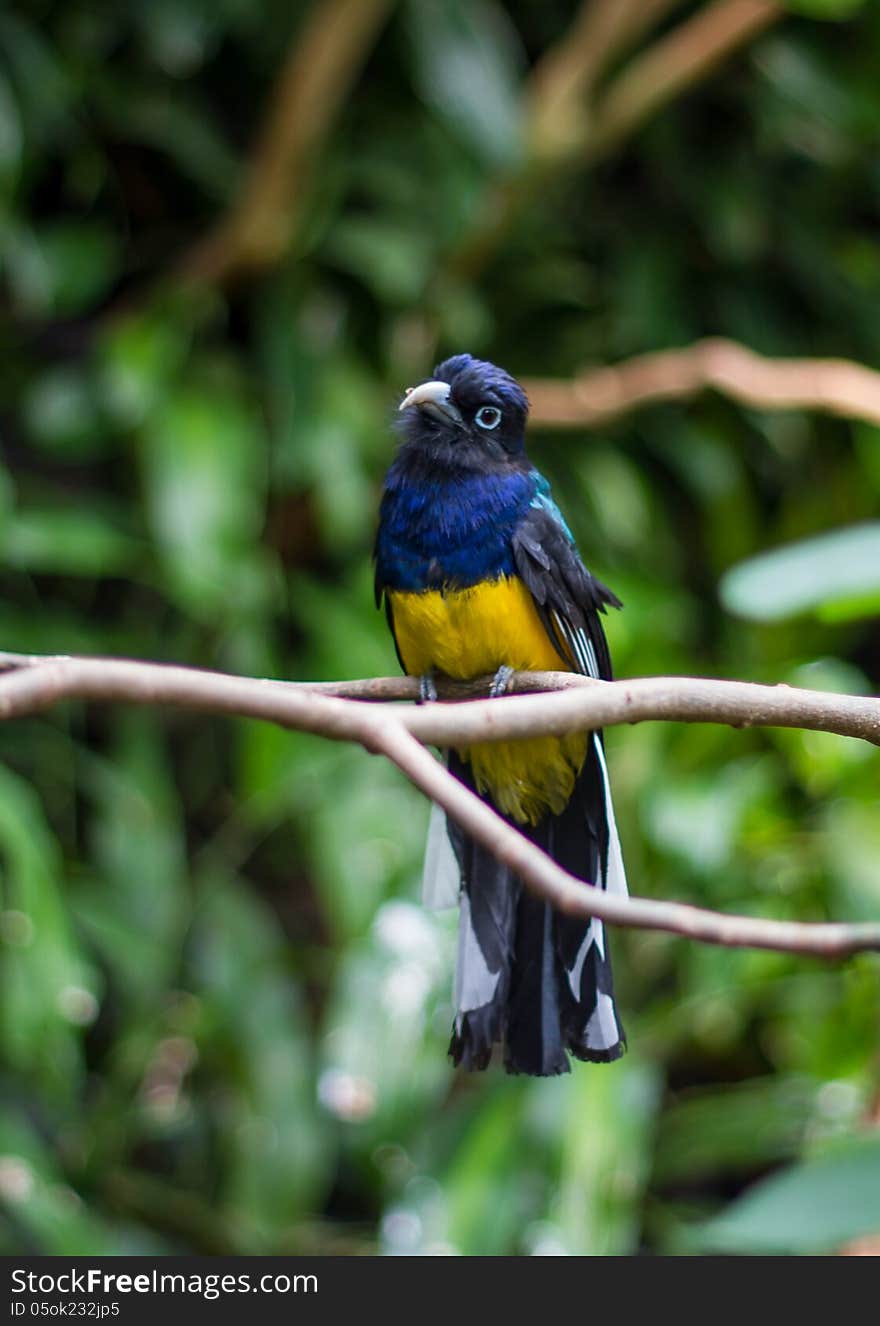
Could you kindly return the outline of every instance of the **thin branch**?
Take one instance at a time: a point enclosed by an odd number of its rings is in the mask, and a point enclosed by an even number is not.
[[[570,380],[533,379],[523,382],[532,405],[532,421],[548,427],[588,427],[606,423],[632,410],[662,401],[687,399],[706,389],[713,389],[751,406],[772,410],[811,409],[880,425],[880,373],[865,366],[845,359],[773,359],[762,356],[733,341],[710,337],[685,348],[641,355],[615,366],[587,369]]]
[[[512,868],[535,894],[570,915],[596,916],[614,925],[662,930],[710,943],[763,948],[831,957],[880,948],[880,924],[825,924],[778,922],[759,918],[725,915],[677,903],[611,895],[589,887],[566,872],[449,773],[420,742],[448,745],[592,728],[653,718],[748,724],[764,723],[839,732],[880,743],[880,700],[697,678],[651,678],[617,683],[584,682],[555,694],[527,695],[464,704],[405,707],[341,699],[301,684],[241,677],[137,661],[59,657],[35,662],[33,656],[3,655],[0,661],[10,670],[0,677],[0,720],[41,712],[64,700],[166,704],[273,722],[283,727],[355,742],[392,760],[413,783],[444,808],[471,835]],[[395,686],[411,694],[411,685],[378,678],[384,695]],[[376,682],[339,683],[344,688],[376,687]],[[562,682],[561,674],[545,674],[546,683]]]
[[[0,655],[0,667],[12,657],[26,660],[0,677],[0,721],[42,712],[66,700],[176,706],[260,720],[338,740],[361,740],[361,724],[369,713],[379,721],[395,722],[423,743],[445,748],[489,741],[519,739],[649,721],[710,722],[734,727],[775,726],[828,732],[880,745],[880,699],[775,685],[691,677],[650,677],[604,683],[566,673],[520,673],[512,687],[523,692],[500,699],[474,699],[465,704],[416,705],[402,708],[390,701],[415,699],[418,687],[413,678],[384,678],[325,683],[259,679],[158,663],[104,658]],[[440,679],[440,695],[454,698],[488,694],[491,677],[460,684]]]
[[[294,690],[304,690],[341,698],[366,701],[420,701],[420,685],[417,677],[395,676],[337,681],[276,682],[284,694]],[[509,684],[508,694],[530,694],[598,684],[591,678],[567,672],[523,672],[514,675]],[[39,665],[56,664],[108,662],[122,663],[127,669],[135,660],[115,660],[66,655],[42,655],[0,651],[0,675]],[[462,700],[488,697],[495,677],[490,676],[461,681],[438,674],[435,679],[439,698],[443,700]],[[188,678],[199,676],[215,677],[225,675],[191,668],[177,668]],[[145,666],[169,671],[171,665],[151,663]],[[269,679],[254,679],[262,686]]]
[[[689,677],[651,677],[611,682],[594,682],[568,688],[557,694],[523,695],[496,700],[475,700],[465,705],[416,707],[401,717],[408,731],[423,742],[440,746],[463,746],[477,741],[506,740],[542,735],[559,735],[578,730],[592,730],[647,721],[708,722],[739,728],[765,726],[800,728],[859,738],[880,746],[880,699],[794,688],[786,685],[769,686],[752,683]]]
[[[596,103],[589,95],[607,62],[658,21],[673,5],[666,0],[644,0],[640,6],[627,0],[596,0],[596,4],[582,6],[561,43],[539,62],[525,93],[528,108],[526,160],[515,176],[491,183],[471,231],[448,259],[448,269],[458,276],[473,280],[497,248],[518,213],[546,189],[548,181],[573,164],[589,166],[625,141],[649,116],[699,81],[759,32],[784,16],[784,8],[773,0],[714,0],[628,63]]]
[[[393,0],[315,0],[286,58],[272,96],[271,103],[250,160],[244,188],[229,214],[181,262],[179,276],[183,281],[220,284],[249,270],[267,267],[279,260],[287,250],[308,186],[311,167],[372,47]]]
[[[705,78],[715,67],[766,28],[784,16],[784,7],[773,0],[715,0],[631,62],[613,83],[595,110],[584,146],[586,160],[592,160],[608,151],[631,134],[653,113],[683,91]]]
[[[471,229],[447,259],[448,268],[460,278],[475,278],[500,243],[515,217],[539,195],[547,180],[583,152],[591,118],[590,103],[592,91],[609,64],[664,17],[681,0],[583,0],[565,34],[541,56],[532,70],[523,90],[524,124],[524,160],[514,175],[490,181]]]
[[[536,160],[565,156],[582,142],[588,102],[595,86],[609,65],[682,1],[678,0],[585,0],[562,39],[547,50],[535,64],[526,87],[530,155]]]
[[[377,734],[375,747],[393,761],[421,790],[444,809],[467,832],[516,873],[530,891],[564,913],[577,916],[596,916],[612,925],[669,932],[695,940],[731,947],[750,947],[830,957],[880,949],[880,923],[851,924],[783,922],[745,916],[726,915],[680,903],[616,895],[590,888],[559,866],[448,773],[398,722],[384,725]]]
[[[546,166],[560,167],[577,156],[587,163],[619,143],[653,111],[705,75],[728,54],[783,13],[774,0],[717,0],[639,57],[616,78],[597,108],[588,106],[591,94],[607,66],[661,20],[681,0],[584,0],[564,38],[538,61],[524,93],[527,106],[527,154],[521,174],[492,184],[473,233],[449,259],[450,271],[473,272],[488,256],[515,213],[531,199],[544,178]],[[184,283],[219,284],[276,263],[288,249],[309,186],[312,167],[392,5],[394,0],[315,0],[284,61],[247,167],[244,184],[229,213],[180,260],[177,276]]]

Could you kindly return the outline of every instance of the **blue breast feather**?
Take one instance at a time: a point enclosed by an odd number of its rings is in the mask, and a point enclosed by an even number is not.
[[[444,587],[464,588],[515,572],[511,540],[518,524],[533,505],[551,506],[561,522],[546,481],[535,471],[520,470],[501,474],[468,474],[440,478],[431,482],[418,481],[392,467],[386,481],[376,547],[378,583],[393,590],[414,591]]]

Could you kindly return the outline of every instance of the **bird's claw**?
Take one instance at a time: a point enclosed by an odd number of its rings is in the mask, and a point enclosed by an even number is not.
[[[428,672],[423,674],[419,678],[419,702],[424,703],[435,702],[439,699],[433,672]]]
[[[510,683],[515,673],[515,669],[507,665],[503,665],[498,668],[495,674],[494,678],[489,689],[489,694],[490,698],[496,698],[504,695],[508,692]]]

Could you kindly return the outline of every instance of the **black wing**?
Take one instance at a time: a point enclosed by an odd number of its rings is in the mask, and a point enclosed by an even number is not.
[[[543,481],[539,481],[539,499],[514,533],[513,550],[516,570],[531,593],[540,617],[555,648],[582,674],[611,681],[611,661],[600,617],[608,605],[622,607],[616,596],[584,567],[571,536]],[[552,942],[562,979],[556,982],[564,1046],[579,1059],[608,1062],[621,1056],[625,1047],[625,1036],[616,1012],[609,954],[603,924],[595,918],[586,927],[582,919],[555,914],[552,919]],[[626,894],[626,881],[611,798],[601,732],[595,731],[571,799],[561,815],[548,817],[530,836],[569,872],[613,893]],[[525,1058],[530,1043],[519,1023],[511,1017],[509,1023],[523,1039],[523,1049],[513,1045],[508,1059],[515,1069],[514,1049],[528,1072],[558,1071]],[[546,990],[538,1003],[531,992],[527,1001],[543,1015],[548,1008]]]
[[[609,605],[620,608],[622,604],[613,592],[591,575],[583,564],[566,528],[550,501],[532,507],[516,529],[512,540],[514,560],[518,574],[533,596],[541,620],[554,646],[562,656],[570,659],[577,671],[601,680],[612,680],[612,668],[606,639],[599,616]]]

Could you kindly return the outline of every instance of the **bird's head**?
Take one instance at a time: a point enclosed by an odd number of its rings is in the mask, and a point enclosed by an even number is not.
[[[524,438],[529,402],[519,384],[503,369],[465,353],[454,356],[437,365],[430,380],[407,390],[400,404],[400,429],[407,445],[419,451],[426,460],[444,468],[480,470],[522,464],[524,460]]]

